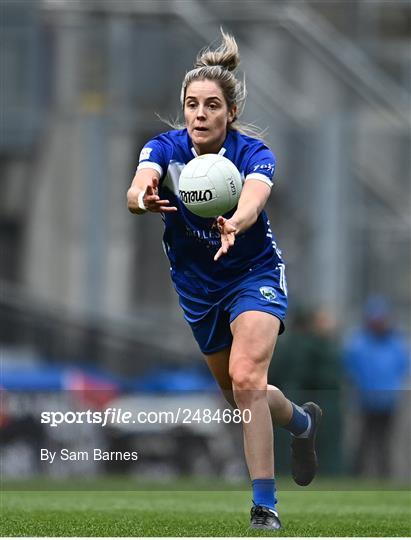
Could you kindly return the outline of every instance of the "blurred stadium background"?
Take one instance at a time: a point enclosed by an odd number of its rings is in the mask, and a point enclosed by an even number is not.
[[[238,427],[118,430],[103,433],[91,426],[53,430],[39,424],[39,411],[112,406],[166,408],[176,396],[182,405],[194,408],[200,403],[222,406],[191,335],[182,318],[161,245],[162,223],[158,216],[135,217],[126,210],[125,196],[142,146],[152,135],[168,128],[155,116],[174,117],[178,112],[181,81],[199,49],[218,38],[220,24],[238,38],[249,95],[243,120],[268,129],[267,139],[278,158],[277,183],[267,208],[288,267],[290,301],[289,334],[280,339],[270,377],[298,399],[315,394],[328,413],[321,447],[324,475],[350,475],[358,429],[355,404],[343,406],[350,391],[342,374],[340,349],[345,334],[361,320],[362,307],[369,294],[382,293],[392,301],[394,324],[410,339],[410,215],[410,70],[411,6],[407,0],[331,2],[318,1],[104,0],[0,0],[1,11],[0,270],[0,339],[2,362],[2,474],[5,479],[27,478],[41,474],[49,476],[96,475],[106,472],[165,477],[191,474],[245,479]],[[91,448],[97,444],[111,449],[135,446],[142,454],[141,462],[128,468],[87,463],[58,468],[42,467],[37,456],[39,447]],[[409,480],[410,460],[409,416],[398,414],[389,477]],[[279,435],[279,469],[288,471],[287,440]]]

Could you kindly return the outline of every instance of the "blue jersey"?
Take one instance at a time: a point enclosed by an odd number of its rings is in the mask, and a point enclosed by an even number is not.
[[[153,168],[160,173],[159,193],[160,199],[169,199],[170,205],[178,208],[177,212],[163,214],[165,229],[163,240],[165,250],[171,265],[171,274],[178,293],[187,296],[195,294],[195,296],[220,294],[238,282],[256,268],[268,266],[274,269],[281,263],[281,254],[276,244],[266,213],[262,211],[257,220],[248,230],[238,235],[233,247],[216,262],[213,257],[221,245],[219,231],[214,226],[215,218],[201,218],[187,210],[179,197],[179,180],[181,172],[185,165],[197,156],[187,131],[187,129],[166,132],[154,138],[145,145],[140,154],[138,169]],[[230,130],[219,153],[232,161],[240,172],[243,182],[250,178],[261,180],[271,186],[275,168],[275,157],[268,147],[260,140],[246,136],[234,130]],[[236,208],[224,215],[227,219],[232,216]]]

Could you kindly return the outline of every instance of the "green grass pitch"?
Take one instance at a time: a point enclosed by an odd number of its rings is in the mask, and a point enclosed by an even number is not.
[[[213,536],[266,536],[274,533],[249,530],[250,491],[199,490],[163,491],[128,491],[108,490],[111,486],[102,482],[96,491],[59,490],[47,491],[12,491],[9,486],[4,486],[1,495],[1,514],[0,532],[2,536]],[[284,529],[274,536],[411,536],[411,495],[409,491],[368,490],[364,491],[333,490],[319,489],[319,485],[314,489],[280,490],[278,508]]]

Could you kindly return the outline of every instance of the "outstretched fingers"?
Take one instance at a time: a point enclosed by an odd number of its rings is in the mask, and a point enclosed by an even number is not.
[[[158,179],[153,177],[152,181],[152,185],[148,185],[145,192],[143,199],[144,205],[148,211],[153,212],[157,212],[166,213],[173,212],[177,211],[177,207],[173,206],[169,206],[170,201],[165,199],[161,199],[158,195]]]
[[[219,216],[216,221],[217,226],[220,233],[221,246],[217,252],[214,257],[214,261],[216,261],[223,255],[227,254],[228,250],[233,246],[235,242],[235,238],[236,228],[230,221],[223,217]]]
[[[173,206],[164,206],[169,204],[169,201],[165,200],[166,201],[158,201],[157,204],[159,204],[159,212],[169,213],[178,211],[177,207]]]

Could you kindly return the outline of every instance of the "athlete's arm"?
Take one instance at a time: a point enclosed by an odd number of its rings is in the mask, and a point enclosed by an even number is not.
[[[263,209],[270,195],[271,189],[269,185],[259,180],[250,178],[245,181],[240,197],[236,211],[230,219],[232,223],[236,228],[236,234],[246,231],[249,228],[257,221],[259,215]]]
[[[234,245],[236,235],[247,230],[255,223],[264,207],[269,197],[271,189],[269,185],[257,179],[249,178],[244,184],[236,211],[230,219],[226,219],[220,215],[217,219],[217,225],[219,229],[221,237],[221,246],[214,258],[216,262],[221,256],[226,254],[230,248]]]
[[[147,211],[154,212],[170,212],[177,211],[177,207],[169,207],[169,200],[160,200],[158,193],[158,188],[160,176],[159,172],[153,169],[145,168],[137,171],[127,192],[127,205],[130,212],[137,214],[142,214]],[[138,200],[141,193],[143,193],[142,200],[146,209],[145,211],[139,207],[139,202]]]

